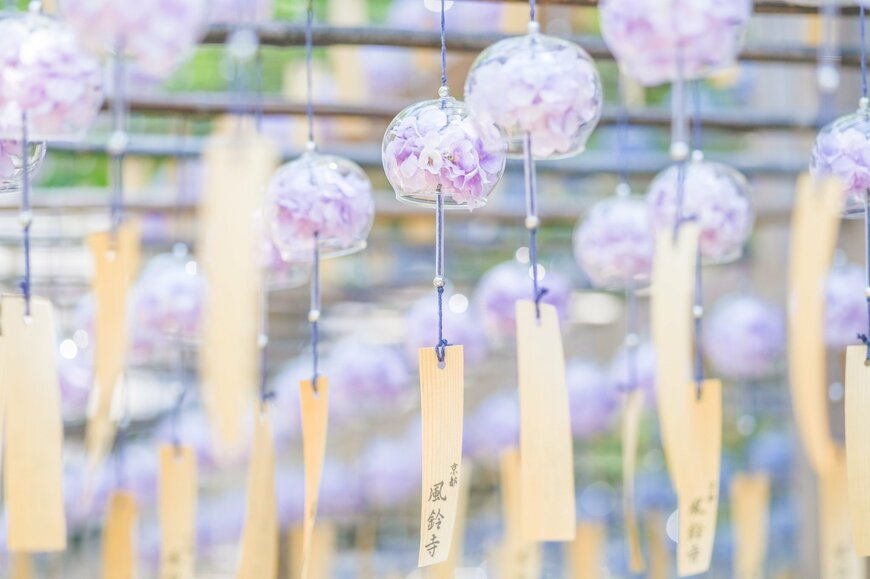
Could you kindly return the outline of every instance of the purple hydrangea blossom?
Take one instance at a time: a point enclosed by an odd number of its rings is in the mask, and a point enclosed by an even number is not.
[[[211,0],[208,15],[210,23],[223,24],[252,24],[270,20],[274,12],[275,6],[275,0]]]
[[[487,337],[481,322],[478,311],[471,307],[461,313],[454,312],[448,307],[444,307],[444,336],[451,344],[463,345],[465,364],[478,364],[486,359],[489,348]],[[408,361],[416,368],[418,361],[418,352],[420,348],[435,347],[437,340],[437,332],[438,322],[435,295],[422,297],[415,302],[406,314],[406,326],[405,349]],[[449,302],[449,298],[445,298],[445,303]]]
[[[483,206],[502,175],[505,164],[505,155],[489,150],[470,119],[463,103],[448,97],[443,99],[427,101],[413,105],[398,115],[386,132],[383,147],[383,162],[386,175],[400,200],[433,204],[439,191],[448,205],[463,205],[471,209]]]
[[[645,393],[646,401],[650,404],[654,403],[656,396],[656,354],[654,346],[648,341],[643,341],[638,344],[634,352],[634,374],[633,378],[629,362],[629,348],[624,345],[618,349],[610,363],[607,373],[608,381],[612,388],[618,392],[628,392],[632,390],[640,390]]]
[[[363,499],[367,507],[373,510],[380,511],[393,509],[418,497],[420,492],[422,461],[420,424],[411,426],[402,437],[380,437],[372,441],[363,452],[360,464],[360,477]]]
[[[602,370],[595,364],[580,360],[571,360],[566,367],[566,377],[569,399],[572,432],[578,439],[587,439],[602,435],[613,428],[617,421],[620,407],[618,393],[608,386],[607,379]]]
[[[49,18],[31,14],[25,17],[0,20],[0,36],[7,39],[0,44],[2,70],[0,74],[0,104],[2,111],[4,137],[17,138],[21,135],[20,120],[26,114],[29,139],[39,139],[80,136],[95,119],[103,100],[102,85],[102,69],[98,60],[83,50],[73,33],[57,22]]]
[[[502,339],[514,335],[516,323],[515,305],[518,300],[531,299],[531,289],[530,266],[511,261],[499,264],[487,271],[481,278],[475,291],[473,301],[474,305],[481,313],[488,330],[494,339]],[[571,285],[568,279],[554,271],[548,270],[540,285],[548,290],[541,302],[553,305],[561,322],[567,320],[571,293]]]
[[[146,357],[164,346],[172,345],[180,340],[185,343],[193,343],[198,340],[201,325],[203,301],[206,289],[204,276],[199,274],[196,261],[189,257],[172,254],[162,254],[151,259],[142,270],[133,295],[131,324],[134,355]]]
[[[484,459],[493,461],[497,461],[502,453],[508,449],[519,445],[519,405],[517,392],[514,390],[498,392],[489,396],[478,405],[466,420],[463,440],[465,453],[470,457],[476,460]]]
[[[780,361],[785,349],[785,322],[783,312],[775,306],[751,295],[727,297],[716,305],[704,325],[704,353],[717,373],[737,379],[748,380],[760,378],[770,374]]]
[[[683,78],[695,78],[734,63],[741,47],[743,31],[751,16],[752,0],[673,0],[666,9],[660,0],[605,0],[600,9],[601,30],[605,40],[622,68],[631,76],[648,87],[676,80],[681,70]]]
[[[812,176],[816,178],[836,177],[842,184],[844,188],[845,206],[844,211],[847,215],[859,213],[863,216],[866,195],[870,188],[870,119],[867,112],[859,112],[841,118],[823,128],[817,137],[811,156],[810,169]]]
[[[574,253],[578,263],[595,286],[610,289],[622,288],[647,281],[651,272],[655,244],[647,208],[642,200],[629,197],[612,197],[596,204],[588,215],[578,226],[574,234]]]
[[[748,194],[748,186],[744,177],[733,169],[722,164],[695,158],[686,165],[682,215],[686,218],[694,219],[700,229],[700,248],[703,256],[707,261],[719,263],[731,261],[739,257],[743,246],[751,232],[754,221],[754,213]],[[658,174],[651,184],[647,194],[647,202],[655,230],[672,229],[677,216],[678,206],[678,166],[671,166]]]
[[[368,343],[361,338],[351,337],[338,342],[330,352],[324,367],[324,373],[329,377],[331,386],[356,401],[355,404],[366,410],[384,412],[395,407],[396,400],[413,392],[411,373],[402,356],[400,351],[390,346]]]
[[[868,328],[868,314],[865,293],[866,280],[863,268],[855,264],[850,264],[833,268],[826,281],[825,290],[826,309],[825,314],[825,341],[829,348],[836,349],[843,349],[850,345],[859,344],[858,334],[867,334]]]
[[[121,45],[125,53],[135,59],[137,67],[150,74],[164,76],[193,52],[200,37],[204,33],[208,6],[207,0],[112,0],[61,0],[60,7],[65,20],[96,50],[114,50]]]
[[[583,151],[587,140],[600,118],[603,98],[599,74],[587,53],[574,43],[541,34],[536,33],[501,41],[485,50],[478,58],[468,76],[465,88],[465,98],[474,119],[483,126],[495,125],[508,141],[510,154],[520,153],[525,136],[530,135],[533,155],[538,159],[570,156]]]
[[[342,158],[314,153],[307,153],[300,158],[281,167],[271,180],[267,192],[268,204],[266,217],[273,239],[286,261],[311,261],[313,252],[314,239],[317,234],[322,257],[345,254],[364,248],[374,215],[374,204],[371,192],[371,183],[363,170],[353,163]]]

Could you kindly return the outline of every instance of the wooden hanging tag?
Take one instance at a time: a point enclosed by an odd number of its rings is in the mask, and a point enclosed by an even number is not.
[[[623,493],[623,513],[629,568],[632,573],[639,574],[645,570],[645,564],[641,544],[635,502],[635,482],[636,458],[638,449],[639,427],[643,409],[644,399],[644,392],[636,390],[626,395],[624,404],[622,437]]]
[[[522,527],[524,523],[524,510],[522,505],[521,478],[521,462],[519,449],[511,449],[504,453],[501,460],[501,489],[504,526],[504,534],[502,542],[497,551],[497,565],[499,572],[498,577],[506,579],[538,579],[541,574],[541,554],[540,543],[526,540]]]
[[[221,450],[232,452],[243,446],[245,420],[255,403],[259,372],[258,336],[261,288],[262,234],[255,215],[262,209],[264,191],[278,163],[278,154],[272,142],[248,130],[233,137],[213,137],[203,152],[205,175],[199,211],[198,252],[209,290],[204,299],[200,354],[200,368],[205,409],[209,416]]]
[[[464,350],[462,345],[445,347],[444,363],[439,362],[435,348],[423,348],[419,350],[419,363],[421,398],[422,434],[422,481],[420,539],[418,566],[423,567],[446,561],[451,551],[458,509],[461,479],[467,475],[462,469],[462,446],[464,390]]]
[[[11,555],[11,579],[34,579],[33,561],[30,553],[20,552],[13,552]]]
[[[572,541],[576,534],[573,440],[571,430],[563,344],[556,309],[550,304],[540,304],[540,320],[537,319],[535,303],[531,301],[521,300],[516,302],[517,348],[521,426],[520,435],[522,504],[524,512],[522,529],[528,541]]]
[[[56,364],[56,338],[52,305],[48,300],[35,297],[31,299],[31,316],[25,318],[25,300],[19,296],[1,296],[0,301],[0,373],[6,400],[4,428],[5,456],[4,480],[5,502],[8,529],[7,546],[12,552],[57,552],[66,549],[66,525],[62,484],[63,478],[63,444],[64,438],[59,385]]]
[[[577,536],[570,546],[569,551],[569,562],[571,570],[571,577],[587,579],[604,579],[605,555],[607,536],[607,530],[603,522],[581,522],[577,528]]]
[[[691,383],[693,321],[692,315],[695,287],[695,272],[698,248],[699,230],[695,223],[686,223],[680,226],[676,240],[672,230],[660,231],[657,236],[653,272],[653,284],[651,290],[651,334],[657,358],[658,411],[663,448],[672,482],[677,487],[678,472],[674,452],[674,447],[692,433],[681,418],[685,413],[688,404],[696,398],[695,385]]]
[[[94,381],[90,397],[86,440],[91,466],[97,466],[110,451],[115,434],[115,426],[112,415],[112,405],[117,385],[126,367],[129,331],[127,302],[133,280],[138,272],[140,261],[140,227],[138,221],[132,220],[121,224],[115,232],[99,232],[88,235],[87,243],[94,261],[95,271],[92,283],[92,290],[94,297]]]
[[[161,562],[160,575],[161,579],[193,579],[195,567],[197,486],[197,473],[196,456],[190,447],[177,447],[173,445],[163,445],[159,451],[160,464],[159,493],[159,509],[161,536]]]
[[[850,520],[850,503],[845,457],[842,452],[836,452],[833,465],[820,479],[819,519],[821,579],[866,579],[866,563],[857,553],[852,538]]]
[[[320,523],[314,529],[311,539],[310,553],[309,558],[310,562],[307,571],[307,579],[332,579],[332,564],[336,547],[336,529],[331,523]],[[302,527],[295,527],[288,534],[290,559],[288,579],[298,579],[303,576],[304,531]]]
[[[241,555],[236,579],[276,579],[278,568],[278,546],[279,537],[275,475],[275,459],[270,415],[266,407],[257,412],[253,447],[249,466],[247,494],[247,507],[241,542]]]
[[[466,460],[463,466],[464,472],[459,481],[458,491],[458,503],[452,543],[450,553],[446,561],[428,568],[429,573],[425,576],[429,579],[455,579],[456,570],[462,562],[465,536],[465,530],[469,495],[470,483],[472,476],[472,464]]]
[[[826,361],[824,338],[825,279],[830,269],[837,240],[843,196],[839,182],[833,179],[818,183],[805,173],[799,178],[792,220],[789,265],[788,365],[793,408],[804,451],[817,474],[822,475],[834,466],[837,446],[831,435],[828,412]]]
[[[670,552],[668,546],[668,539],[666,535],[666,517],[664,513],[653,511],[645,515],[645,525],[649,557],[648,579],[669,579],[671,575],[671,569]]]
[[[103,532],[102,560],[103,564],[103,579],[133,579],[135,575],[135,526],[138,514],[137,504],[134,496],[127,492],[116,492],[110,497],[107,516]]]
[[[732,517],[735,549],[734,560],[735,579],[762,579],[764,575],[764,565],[767,548],[769,519],[770,477],[765,474],[737,474],[732,480],[730,490]]]
[[[681,477],[676,483],[679,509],[679,538],[677,552],[677,564],[679,577],[705,573],[710,567],[714,542],[719,501],[719,489],[722,435],[722,401],[721,382],[717,380],[707,380],[702,383],[702,394],[699,401],[694,394],[695,383],[691,384],[691,395],[673,418],[686,427],[684,437],[675,441],[676,445],[671,449]]]
[[[857,553],[862,556],[870,556],[870,462],[870,384],[870,368],[867,364],[867,346],[848,346],[846,356],[845,385],[845,454],[848,478],[849,495],[849,509],[853,540]]]
[[[303,446],[305,482],[305,497],[303,527],[304,533],[301,579],[309,578],[309,569],[312,556],[313,537],[317,513],[320,486],[325,456],[328,427],[329,391],[328,379],[318,375],[316,385],[316,393],[311,380],[300,381],[300,392]]]

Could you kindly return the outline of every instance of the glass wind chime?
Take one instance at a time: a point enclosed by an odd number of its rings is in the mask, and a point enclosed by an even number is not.
[[[506,147],[509,156],[523,158],[526,188],[526,215],[524,224],[529,234],[531,299],[516,302],[517,350],[521,419],[520,443],[522,478],[521,492],[524,509],[535,515],[525,522],[524,533],[528,539],[538,541],[569,541],[575,537],[573,453],[564,357],[560,328],[555,308],[541,302],[547,290],[541,286],[543,268],[538,265],[538,234],[540,225],[535,168],[535,161],[571,157],[582,152],[601,115],[603,97],[600,78],[592,59],[576,44],[541,33],[536,17],[536,2],[531,0],[528,34],[503,40],[484,50],[474,63],[466,81],[465,96],[474,120],[482,127],[495,126],[498,132],[481,131],[494,145]]]
[[[457,511],[460,478],[465,475],[461,469],[464,371],[464,351],[462,345],[451,344],[445,337],[444,314],[445,269],[444,264],[444,209],[475,209],[483,206],[503,174],[506,158],[502,148],[490,146],[499,133],[491,122],[474,122],[466,105],[451,96],[447,78],[445,2],[441,0],[441,83],[437,99],[420,102],[405,109],[391,122],[384,137],[382,155],[384,169],[399,201],[435,208],[435,276],[433,281],[437,298],[437,339],[433,347],[419,349],[423,443],[423,460],[419,565],[426,566],[445,561],[449,553]]]
[[[308,0],[306,14],[305,47],[308,141],[301,157],[279,168],[267,187],[264,216],[272,240],[287,263],[311,263],[311,287],[308,320],[311,329],[312,365],[311,378],[300,383],[305,479],[305,514],[303,540],[303,577],[307,573],[326,443],[328,412],[328,382],[319,372],[319,351],[321,308],[321,260],[355,253],[365,248],[374,217],[374,207],[371,182],[359,166],[348,159],[319,153],[314,136],[313,77],[313,40],[314,2]]]

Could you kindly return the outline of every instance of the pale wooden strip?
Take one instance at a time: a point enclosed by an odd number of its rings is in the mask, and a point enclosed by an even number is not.
[[[328,379],[318,375],[316,393],[311,380],[300,381],[300,391],[305,483],[305,508],[303,518],[303,542],[301,579],[308,579],[317,512],[320,486],[325,456],[328,426],[329,388]]]
[[[691,382],[692,350],[692,308],[694,300],[696,263],[699,231],[697,225],[688,223],[681,226],[676,240],[671,230],[662,231],[657,235],[654,265],[651,304],[651,332],[657,358],[657,396],[659,419],[663,447],[671,479],[676,487],[683,471],[691,469],[691,465],[677,460],[676,446],[687,437],[692,435],[688,425],[680,417],[685,415],[687,405],[695,396],[695,387]]]
[[[470,486],[472,475],[472,464],[466,460],[464,464],[464,475],[459,479],[457,511],[452,543],[449,557],[445,562],[429,567],[427,577],[431,579],[454,579],[457,569],[462,562],[464,546],[466,521]]]
[[[420,539],[418,566],[422,567],[444,562],[448,559],[453,541],[458,509],[461,479],[467,475],[462,469],[462,446],[464,391],[464,350],[462,345],[446,347],[444,362],[439,362],[434,348],[419,349],[422,429],[422,481]]]
[[[102,558],[103,566],[103,579],[134,579],[136,574],[135,555],[135,526],[138,514],[138,510],[135,497],[127,492],[116,492],[110,497],[107,516],[103,532]]]
[[[541,553],[540,544],[526,539],[522,527],[524,523],[524,510],[522,505],[520,453],[518,449],[510,449],[503,454],[501,461],[501,484],[502,508],[504,523],[504,535],[501,543],[494,552],[498,573],[497,577],[508,579],[535,579],[541,576]]]
[[[276,579],[278,570],[278,529],[275,475],[275,461],[271,423],[268,412],[265,408],[257,413],[254,442],[248,476],[247,499],[247,509],[241,542],[241,557],[235,579]]]
[[[867,346],[850,346],[847,350],[845,376],[845,413],[846,443],[845,447],[849,492],[849,510],[852,527],[852,537],[858,554],[870,557],[870,367],[866,363]]]
[[[161,579],[193,579],[195,575],[196,523],[197,493],[197,473],[196,456],[192,448],[164,445],[159,450],[160,467],[158,487],[161,537],[161,560],[160,573]]]
[[[764,566],[767,549],[769,518],[770,486],[770,477],[765,474],[738,474],[732,479],[730,491],[735,550],[734,557],[734,565],[735,579],[762,579],[764,575]]]
[[[819,520],[821,579],[866,579],[866,565],[864,559],[858,556],[853,543],[849,519],[849,497],[845,457],[840,451],[834,455],[834,466],[820,477],[819,498]]]
[[[9,550],[18,552],[63,551],[66,547],[66,524],[63,493],[63,444],[64,438],[59,385],[56,366],[56,338],[52,304],[43,298],[32,298],[30,319],[25,319],[25,300],[18,296],[1,296],[0,301],[0,363],[1,389],[6,392],[4,489],[8,530],[7,545]]]
[[[94,382],[90,397],[86,440],[92,469],[102,461],[111,449],[115,434],[115,424],[111,413],[116,387],[126,366],[129,330],[127,315],[127,301],[133,279],[138,271],[140,259],[140,227],[137,221],[124,222],[115,232],[100,232],[89,235],[87,240],[95,265],[95,273],[92,283],[95,304],[94,337]]]
[[[719,487],[722,439],[722,403],[721,382],[717,380],[707,380],[702,383],[702,397],[698,400],[690,396],[679,409],[681,413],[673,418],[686,426],[685,437],[677,441],[673,449],[675,461],[679,464],[691,465],[681,470],[682,480],[678,481],[677,491],[679,506],[679,537],[677,555],[678,575],[684,577],[709,571],[713,550],[719,501]]]
[[[579,524],[577,528],[577,535],[574,541],[569,546],[569,560],[572,578],[581,579],[605,579],[605,552],[607,537],[607,530],[604,523],[587,521]]]
[[[822,475],[834,466],[837,447],[831,436],[828,411],[826,368],[826,354],[824,342],[824,281],[830,268],[839,228],[839,212],[842,205],[842,188],[836,180],[828,180],[821,184],[814,182],[809,175],[803,174],[798,181],[792,224],[789,264],[789,332],[788,347],[789,379],[792,396],[792,405],[804,450],[816,473]]]
[[[629,568],[632,573],[642,573],[645,569],[645,563],[642,551],[635,502],[635,482],[636,458],[638,450],[639,426],[642,415],[644,399],[644,392],[637,390],[628,394],[625,399],[623,417],[622,446],[623,486],[623,513]]]
[[[200,361],[204,405],[223,449],[236,450],[243,445],[245,419],[254,405],[259,373],[258,341],[261,274],[262,235],[254,216],[263,208],[263,193],[278,163],[278,155],[273,142],[244,129],[234,137],[213,137],[204,150],[205,175],[199,212],[198,251],[209,289],[204,300]]]
[[[332,565],[336,547],[336,530],[333,524],[322,522],[315,527],[312,534],[307,575],[308,579],[332,579]],[[298,579],[303,576],[304,531],[302,526],[292,529],[288,534],[288,546],[290,555],[289,574],[287,579]]]
[[[545,304],[540,305],[540,321],[536,316],[536,308],[534,302],[522,300],[516,303],[517,347],[521,425],[520,447],[522,456],[521,469],[522,506],[524,511],[522,530],[528,541],[572,541],[576,534],[573,449],[565,371],[564,351],[557,314],[553,305]]]

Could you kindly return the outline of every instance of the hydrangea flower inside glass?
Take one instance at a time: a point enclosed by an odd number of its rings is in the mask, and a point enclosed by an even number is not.
[[[425,101],[409,106],[395,118],[387,129],[383,143],[382,156],[385,173],[399,200],[413,204],[432,206],[440,194],[445,207],[466,207],[471,210],[483,206],[500,179],[505,167],[505,156],[503,152],[492,149],[485,143],[496,140],[497,131],[492,125],[482,128],[490,136],[487,142],[470,118],[465,104],[451,97],[445,86],[441,88],[438,99]]]
[[[684,191],[681,214],[683,218],[695,220],[700,229],[700,247],[703,258],[710,263],[727,263],[740,257],[743,246],[751,232],[754,221],[754,213],[748,194],[748,185],[745,177],[734,169],[721,163],[707,161],[697,152],[686,166]],[[679,171],[677,165],[672,165],[659,174],[652,182],[646,195],[654,230],[673,229],[679,211]]]
[[[374,210],[370,181],[364,171],[355,163],[340,157],[309,151],[300,158],[281,167],[272,178],[268,186],[266,218],[273,240],[286,262],[306,262],[312,260],[315,238],[320,249],[320,257],[325,258],[350,254],[365,248],[367,237],[372,225]]]
[[[578,224],[574,234],[574,254],[578,263],[596,287],[610,289],[618,289],[645,283],[649,280],[654,252],[654,241],[648,212],[644,200],[625,195],[608,198],[596,204],[585,219]]]
[[[841,117],[823,128],[817,137],[811,158],[810,167],[811,174],[816,178],[836,177],[843,185],[843,214],[847,217],[860,217],[864,215],[866,198],[870,193],[870,105],[866,98],[862,98],[858,110],[854,113]]]
[[[752,0],[607,0],[601,4],[600,17],[602,33],[608,46],[625,72],[648,87],[677,80],[678,76],[685,78],[697,78],[734,63],[741,47],[744,31],[752,13]]]
[[[603,98],[600,77],[591,58],[581,47],[571,42],[539,33],[538,22],[529,23],[529,34],[503,40],[489,47],[479,55],[468,75],[465,87],[465,99],[475,122],[484,127],[494,126],[499,130],[511,156],[521,156],[526,138],[530,139],[533,156],[538,159],[562,158],[581,153],[600,118]]]
[[[0,19],[0,100],[3,137],[17,139],[22,136],[21,119],[26,116],[28,140],[42,140],[52,138],[80,137],[95,119],[103,100],[102,68],[99,61],[81,48],[74,34],[58,21],[30,12],[26,16]]]

